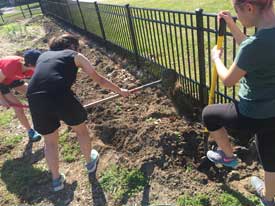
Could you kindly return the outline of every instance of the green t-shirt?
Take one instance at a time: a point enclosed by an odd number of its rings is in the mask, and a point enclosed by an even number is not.
[[[259,31],[254,35],[248,38],[241,43],[239,51],[236,57],[235,62],[239,68],[240,68],[248,73],[240,80],[239,98],[240,96],[239,110],[241,114],[248,117],[258,119],[262,119],[266,118],[275,117],[275,28],[271,28],[269,29],[264,29]]]

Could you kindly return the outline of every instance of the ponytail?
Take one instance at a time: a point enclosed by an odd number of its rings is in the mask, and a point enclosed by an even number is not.
[[[239,5],[243,5],[241,4],[248,3],[253,4],[257,6],[259,6],[257,7],[261,10],[271,9],[269,8],[273,7],[273,0],[234,0],[234,4]]]

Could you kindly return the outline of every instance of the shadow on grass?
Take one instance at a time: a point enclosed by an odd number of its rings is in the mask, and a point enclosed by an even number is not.
[[[141,167],[141,169],[139,170],[141,170],[148,181],[148,183],[154,171],[155,166],[154,162],[145,162]],[[150,205],[150,184],[146,184],[144,187],[143,192],[141,203],[142,206],[146,206]]]
[[[61,206],[68,205],[74,198],[74,192],[77,185],[77,181],[70,184],[65,183],[65,189],[62,191],[56,193],[52,192],[51,183],[51,178],[50,173],[40,166],[33,164],[44,158],[44,154],[43,149],[38,150],[32,154],[32,143],[27,143],[23,157],[18,158],[6,160],[0,169],[0,173],[2,181],[6,184],[6,187],[9,192],[17,196],[21,203],[32,204],[37,204],[41,202],[49,201],[56,206]]]
[[[129,198],[135,194],[133,194],[130,192],[132,187],[136,187],[140,186],[143,187],[142,199],[140,203],[141,206],[149,206],[150,204],[150,191],[151,187],[150,186],[149,181],[154,171],[155,166],[155,162],[150,161],[142,164],[140,170],[142,173],[146,181],[147,182],[129,182],[129,190],[124,193],[122,197],[117,203],[117,205],[127,205]],[[142,187],[141,190],[139,191],[142,191]]]
[[[96,178],[96,173],[93,173],[89,174],[89,181],[91,185],[92,193],[93,202],[93,206],[106,206],[108,205],[106,200],[104,192],[100,184]]]
[[[222,189],[233,196],[237,199],[238,199],[241,204],[247,206],[256,206],[257,204],[246,197],[241,193],[231,188],[227,185],[223,184],[221,187],[221,189]]]

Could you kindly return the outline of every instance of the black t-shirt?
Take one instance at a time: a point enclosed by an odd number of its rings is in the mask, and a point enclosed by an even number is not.
[[[77,74],[78,69],[75,64],[74,58],[77,52],[72,50],[63,50],[61,51],[48,51],[42,54],[37,61],[37,62],[34,74],[31,79],[28,88],[27,92],[27,96],[35,94],[43,93],[52,94],[60,94],[70,90],[71,86],[75,82]]]

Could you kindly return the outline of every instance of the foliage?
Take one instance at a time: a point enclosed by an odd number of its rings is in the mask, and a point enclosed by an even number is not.
[[[101,178],[100,179],[100,183],[103,189],[111,193],[113,198],[116,200],[121,200],[123,197],[128,196],[128,197],[132,196],[136,193],[143,190],[144,187],[147,183],[147,179],[143,174],[142,172],[136,169],[131,169],[131,170],[113,165],[112,165],[103,173]]]
[[[5,136],[3,139],[3,144],[7,146],[9,145],[10,146],[16,146],[16,144],[20,142],[23,138],[25,136],[21,135],[7,135],[9,136]],[[2,143],[0,140],[1,144],[2,144]]]
[[[4,36],[8,38],[8,39],[12,41],[12,40],[16,40],[17,38],[21,38],[27,35],[28,31],[27,32],[27,28],[25,24],[11,23],[12,24],[3,25],[1,28],[0,33]]]
[[[207,195],[203,194],[197,194],[194,196],[189,196],[185,195],[181,196],[177,199],[177,206],[206,206],[210,205],[210,199]]]
[[[49,181],[49,177],[48,172],[45,176],[46,173],[43,168],[36,167],[32,166],[29,162],[29,160],[19,159],[10,159],[12,160],[7,160],[0,169],[0,172],[1,178],[6,185],[9,192],[19,195],[19,196],[29,192],[33,186],[39,184],[43,184],[48,181]],[[32,193],[28,194],[32,196]]]
[[[73,162],[77,160],[80,155],[80,147],[78,143],[75,138],[70,138],[69,135],[69,131],[67,130],[62,134],[61,135],[59,139],[60,150],[64,161],[67,162]]]
[[[0,114],[0,125],[3,126],[8,125],[11,121],[13,118],[13,114],[12,110],[8,110],[4,111],[1,111]]]
[[[172,0],[169,1],[165,0],[131,0],[132,1],[126,0],[115,0],[117,1],[109,0],[101,0],[97,1],[100,3],[104,3],[115,4],[124,5],[128,3],[132,6],[144,7],[155,8],[167,9],[185,11],[195,11],[195,9],[199,8],[203,8],[205,11],[210,12],[217,12],[220,10],[229,10],[233,11],[233,7],[231,6],[231,2],[226,0],[199,0],[201,1],[193,0],[184,1]]]

